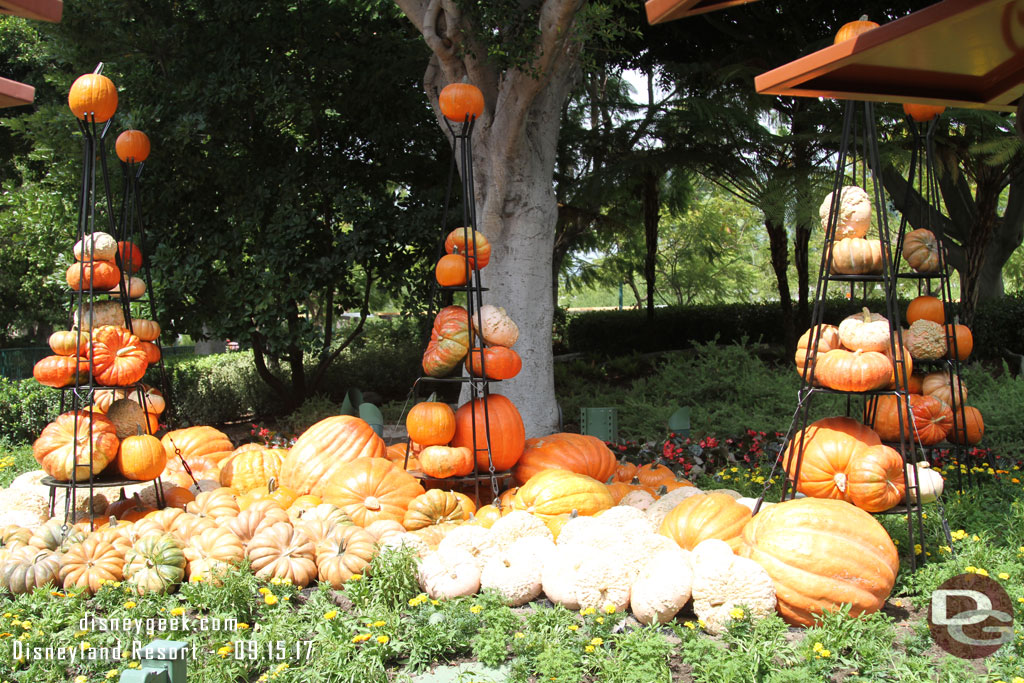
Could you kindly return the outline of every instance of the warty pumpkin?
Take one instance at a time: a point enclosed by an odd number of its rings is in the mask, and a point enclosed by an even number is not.
[[[117,251],[117,242],[109,233],[97,231],[86,235],[73,246],[73,253],[76,261],[103,261],[114,262]]]
[[[870,228],[871,210],[871,200],[865,191],[859,186],[843,186],[840,191],[837,209],[836,227],[833,239],[838,240],[851,237],[862,238],[867,234]],[[825,198],[819,208],[819,213],[822,229],[827,230],[832,207],[834,193],[830,193]]]
[[[298,495],[313,494],[326,500],[325,491],[337,474],[346,464],[362,458],[384,458],[386,451],[385,443],[367,422],[354,416],[341,415],[326,418],[308,428],[293,445],[281,466],[279,479],[280,485],[294,490]]]
[[[517,325],[506,312],[504,308],[497,307],[490,304],[484,304],[473,317],[472,323],[475,331],[487,344],[497,346],[512,347],[518,339],[519,330]]]
[[[784,502],[762,510],[746,524],[740,536],[737,554],[755,561],[769,573],[775,585],[779,613],[788,624],[810,626],[825,613],[836,611],[848,603],[852,616],[875,612],[882,608],[893,587],[899,567],[898,551],[885,529],[868,513],[844,501],[804,498]]]
[[[909,328],[903,332],[903,341],[913,358],[921,360],[938,360],[948,353],[946,331],[942,325],[929,320],[920,319],[911,324]]]

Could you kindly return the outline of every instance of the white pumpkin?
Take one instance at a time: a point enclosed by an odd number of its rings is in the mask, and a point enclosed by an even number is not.
[[[917,480],[922,504],[935,502],[944,490],[944,479],[942,475],[931,468],[928,462],[922,461],[912,467],[908,468],[909,477],[907,481],[906,496],[912,502],[916,502],[917,497],[912,489]]]
[[[867,193],[859,186],[845,186],[841,189],[837,212],[837,223],[834,239],[840,239],[854,237],[862,238],[869,232],[871,216],[871,200]],[[827,230],[833,197],[833,193],[829,193],[819,208],[819,214],[823,230]]]
[[[481,570],[472,554],[460,549],[456,549],[448,552],[433,551],[421,560],[418,570],[418,578],[420,586],[431,599],[447,599],[475,594],[480,588]]]
[[[871,312],[865,307],[861,312],[849,316],[842,321],[838,327],[839,338],[844,347],[850,350],[855,350],[883,352],[891,348],[891,328],[888,320],[880,314]]]
[[[508,347],[513,346],[517,340],[519,332],[516,324],[507,314],[504,308],[497,307],[490,304],[485,304],[479,309],[479,314],[472,317],[474,329],[483,339],[487,344]]]
[[[114,261],[117,250],[117,242],[110,234],[103,232],[95,232],[79,240],[74,246],[73,251],[75,259],[79,261],[88,260]]]

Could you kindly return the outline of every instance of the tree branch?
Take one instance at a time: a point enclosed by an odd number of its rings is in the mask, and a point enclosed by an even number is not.
[[[251,333],[252,344],[254,353],[254,363],[256,368],[257,374],[277,395],[282,397],[288,395],[288,390],[284,383],[270,371],[265,362],[265,355],[264,336],[255,329]]]
[[[369,313],[369,304],[373,280],[371,273],[367,271],[364,286],[363,298],[360,310],[360,319],[354,330],[348,334],[342,343],[328,355],[322,356],[314,372],[309,384],[311,392],[315,392],[326,375],[327,370],[342,351],[346,348],[361,334]]]

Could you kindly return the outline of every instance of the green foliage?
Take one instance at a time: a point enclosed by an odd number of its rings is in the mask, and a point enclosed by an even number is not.
[[[34,379],[12,380],[0,377],[0,439],[6,439],[13,443],[28,442],[34,441],[45,426],[59,415],[61,392],[42,385]]]
[[[374,557],[362,576],[358,579],[350,580],[346,586],[346,591],[356,606],[366,611],[398,611],[420,592],[416,576],[418,557],[414,549],[404,546],[400,548],[382,548]]]
[[[38,463],[33,456],[31,445],[27,444],[16,444],[5,437],[0,436],[0,488],[6,487],[19,475],[25,472],[38,469]]]
[[[256,375],[251,351],[232,353],[170,358],[165,364],[171,389],[170,414],[164,418],[176,427],[205,424],[214,425],[238,420],[244,416],[272,414],[279,405],[269,388],[261,382]]]

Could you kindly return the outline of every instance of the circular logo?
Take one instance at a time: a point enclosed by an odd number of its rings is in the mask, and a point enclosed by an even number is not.
[[[1013,638],[1013,604],[1008,594],[999,583],[992,579],[978,574],[962,574],[949,579],[933,592],[928,612],[928,624],[933,638],[940,647],[955,656],[966,659],[979,659],[991,655]]]

